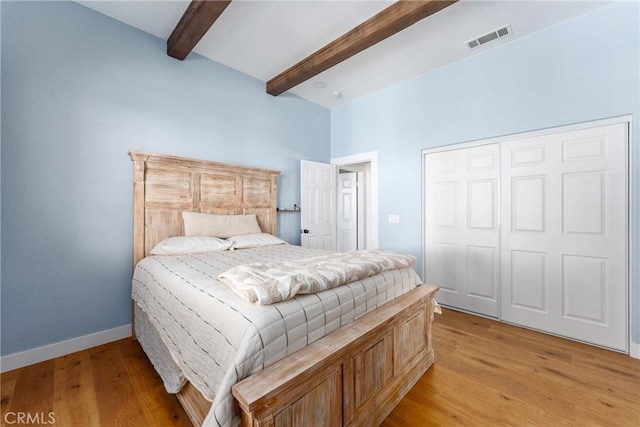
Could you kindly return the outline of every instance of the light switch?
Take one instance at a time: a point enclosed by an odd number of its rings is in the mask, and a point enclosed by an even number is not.
[[[390,214],[388,217],[388,222],[391,223],[400,223],[400,216],[395,214]]]

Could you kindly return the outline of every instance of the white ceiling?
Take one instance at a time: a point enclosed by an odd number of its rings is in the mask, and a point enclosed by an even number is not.
[[[435,69],[585,13],[611,1],[572,1],[512,0],[506,1],[462,0],[299,85],[288,91],[330,109],[382,89],[419,76]],[[265,82],[269,80],[391,4],[394,1],[370,0],[308,0],[302,1],[280,0],[234,0],[193,50],[199,54]],[[166,40],[189,4],[188,0],[144,0],[132,1],[76,0],[81,4],[139,29]],[[511,25],[513,34],[472,50],[467,47],[466,42],[507,24]]]

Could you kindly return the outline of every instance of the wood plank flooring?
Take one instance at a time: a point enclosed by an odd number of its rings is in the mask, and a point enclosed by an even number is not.
[[[451,310],[444,310],[444,314],[436,317],[433,331],[436,362],[383,423],[385,427],[408,426],[640,426],[640,361],[624,355]],[[190,422],[174,396],[166,393],[160,379],[136,342],[126,339],[2,374],[0,378],[1,388],[0,425],[114,426],[190,426]],[[30,423],[18,423],[20,414]]]
[[[640,426],[640,361],[621,354],[490,320],[445,309],[443,316],[436,316],[434,331],[435,363],[385,421],[383,426],[503,426]]]

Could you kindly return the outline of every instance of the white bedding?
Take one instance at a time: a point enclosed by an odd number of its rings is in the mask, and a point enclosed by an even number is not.
[[[143,259],[134,271],[132,296],[135,302],[146,314],[187,379],[208,399],[214,403],[203,425],[230,425],[233,421],[233,399],[230,389],[236,382],[266,367],[412,289],[421,282],[412,267],[392,270],[316,294],[302,295],[276,304],[263,306],[245,302],[226,285],[217,280],[219,274],[237,265],[259,262],[275,262],[316,256],[319,252],[290,245],[278,245],[267,247],[181,256],[154,256]]]
[[[319,292],[368,277],[388,270],[411,267],[415,265],[416,259],[413,255],[375,250],[361,250],[363,251],[335,252],[314,257],[276,262],[264,262],[245,264],[231,268],[220,275],[219,279],[226,284],[241,297],[247,301],[262,304],[271,304],[292,298],[297,294],[310,294]]]

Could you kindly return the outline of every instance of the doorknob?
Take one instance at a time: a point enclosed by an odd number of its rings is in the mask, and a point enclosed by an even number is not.
[[[301,233],[308,234],[309,232],[309,230],[307,229],[303,229],[305,230],[301,230]]]

